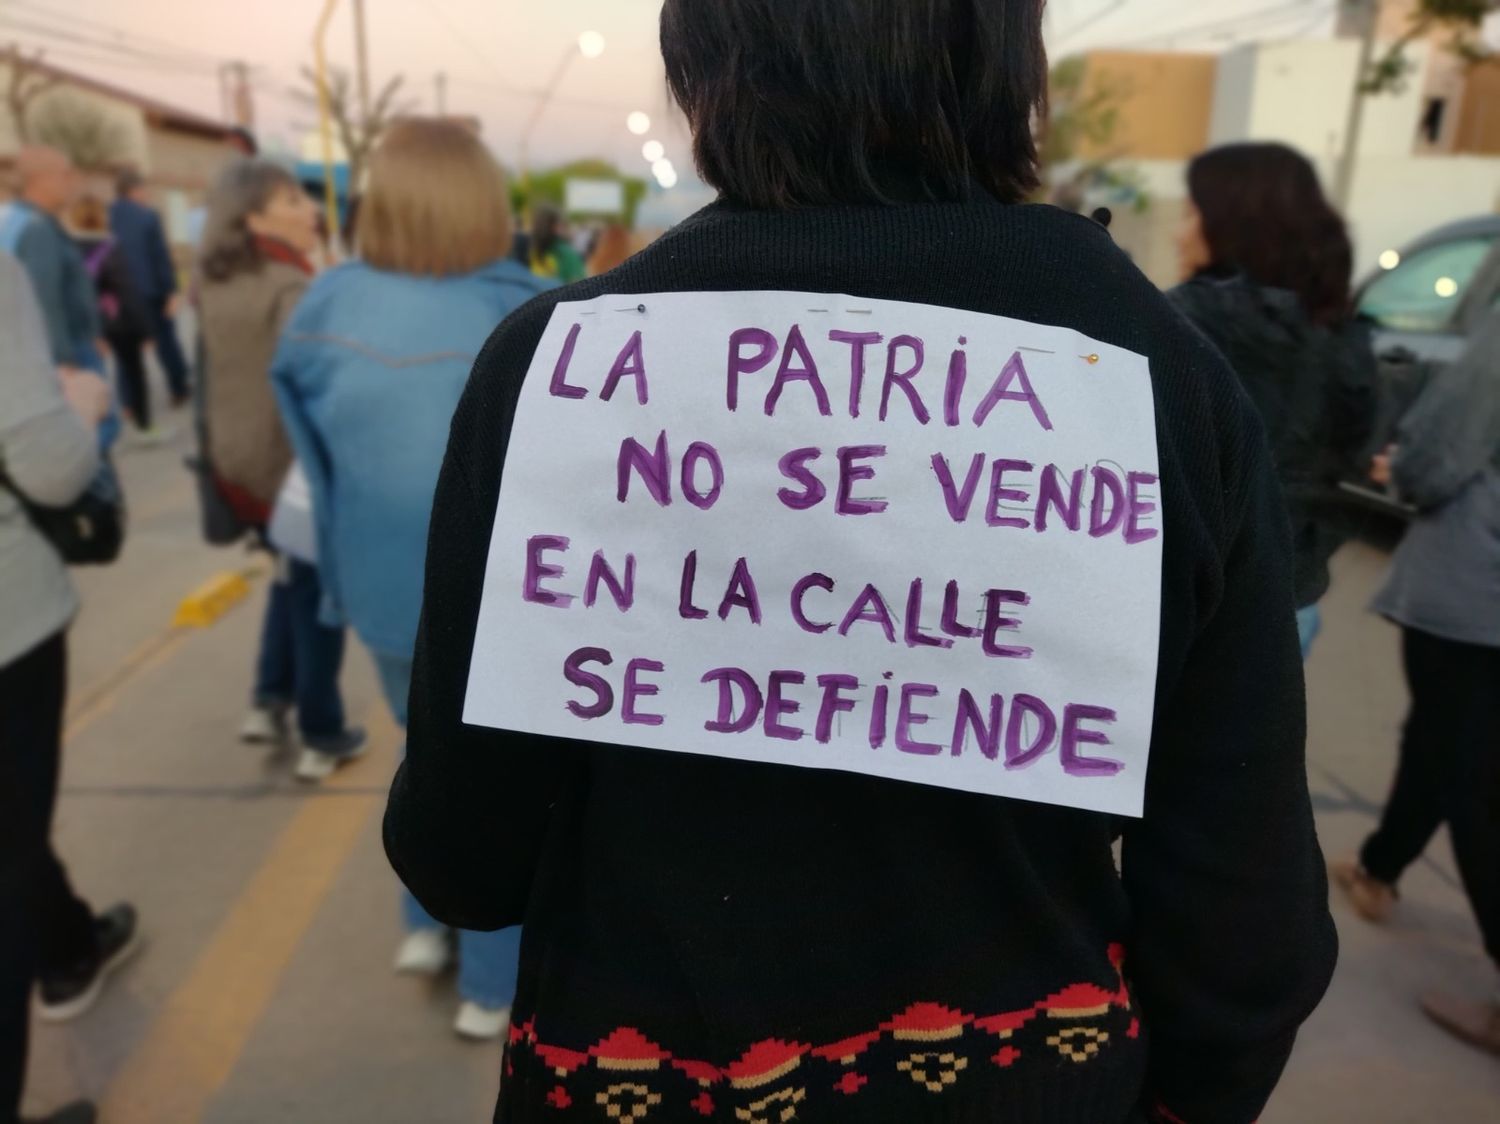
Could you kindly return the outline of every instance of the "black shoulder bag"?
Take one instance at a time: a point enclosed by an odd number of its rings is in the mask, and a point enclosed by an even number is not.
[[[12,492],[35,527],[53,546],[67,565],[94,565],[111,563],[117,559],[123,546],[126,528],[126,515],[123,494],[113,466],[108,459],[103,459],[91,483],[78,498],[65,507],[50,507],[34,503],[6,476],[0,473],[0,481]]]

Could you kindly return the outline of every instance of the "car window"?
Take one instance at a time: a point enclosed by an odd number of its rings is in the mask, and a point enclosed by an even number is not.
[[[1476,236],[1430,246],[1416,252],[1373,280],[1366,288],[1360,300],[1359,312],[1389,331],[1440,332],[1449,328],[1462,300],[1464,293],[1495,244],[1495,236]]]

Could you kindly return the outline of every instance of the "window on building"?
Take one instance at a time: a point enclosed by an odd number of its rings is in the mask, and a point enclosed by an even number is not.
[[[1390,330],[1416,332],[1443,332],[1451,327],[1470,284],[1497,242],[1493,236],[1474,236],[1433,245],[1412,254],[1371,282],[1360,297],[1359,312],[1380,326]]]
[[[1447,99],[1443,97],[1429,97],[1426,102],[1426,106],[1419,127],[1420,134],[1428,144],[1436,145],[1442,140],[1447,107]]]

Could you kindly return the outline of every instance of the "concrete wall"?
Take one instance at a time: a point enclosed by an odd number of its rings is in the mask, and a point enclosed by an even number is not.
[[[1250,135],[1251,118],[1259,55],[1254,45],[1231,49],[1220,56],[1211,110],[1209,144],[1216,145],[1246,138]]]
[[[192,195],[202,195],[233,155],[233,151],[220,139],[153,124],[147,134],[147,156],[143,169],[156,187],[184,191]]]
[[[1248,45],[1225,53],[1220,62],[1210,127],[1210,143],[1218,144],[1241,140],[1273,140],[1287,143],[1315,159],[1333,159],[1343,150],[1360,44],[1352,40],[1295,40]],[[1360,147],[1361,157],[1410,155],[1416,147],[1418,127],[1426,102],[1426,75],[1433,62],[1428,46],[1419,43],[1409,50],[1417,71],[1401,90],[1367,100]]]

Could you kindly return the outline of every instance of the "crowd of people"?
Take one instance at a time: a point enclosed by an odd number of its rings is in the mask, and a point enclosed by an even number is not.
[[[241,739],[297,749],[294,776],[315,785],[364,755],[369,739],[347,719],[339,682],[350,628],[373,659],[385,700],[409,741],[386,814],[385,845],[402,882],[396,972],[434,976],[457,966],[457,1034],[507,1044],[499,1121],[663,1118],[1249,1124],[1259,1116],[1334,969],[1337,944],[1305,777],[1303,663],[1315,645],[1333,556],[1355,531],[1339,484],[1368,475],[1417,509],[1373,610],[1400,626],[1411,705],[1387,809],[1358,856],[1332,863],[1333,884],[1369,923],[1391,918],[1400,878],[1445,822],[1488,954],[1500,965],[1500,764],[1492,733],[1500,691],[1500,310],[1458,362],[1435,374],[1392,434],[1377,431],[1378,360],[1351,300],[1352,239],[1307,158],[1276,143],[1214,148],[1191,163],[1177,288],[1153,289],[1094,221],[1025,203],[1039,185],[1032,122],[1046,91],[1038,5],[1007,0],[1003,19],[933,0],[893,37],[888,8],[809,0],[783,26],[757,19],[753,0],[667,1],[661,39],[671,89],[693,129],[696,163],[722,200],[635,256],[623,226],[575,245],[558,210],[536,204],[520,231],[501,166],[466,125],[432,118],[397,121],[375,147],[342,254],[331,250],[315,204],[292,173],[244,143],[210,190],[191,269],[180,273],[142,176],[124,169],[111,205],[86,196],[65,155],[42,147],[20,153],[17,195],[0,219],[0,645],[0,1124],[18,1122],[30,1007],[58,1022],[82,1015],[139,942],[130,905],[97,911],[77,897],[51,844],[67,687],[67,633],[78,607],[51,512],[120,501],[112,460],[124,417],[140,443],[164,440],[144,361],[155,355],[172,409],[192,405],[205,504],[274,561]],[[549,315],[562,299],[683,291],[851,293],[1062,326],[1150,358],[1166,518],[1158,680],[1146,813],[1139,821],[888,780],[479,728],[462,720],[486,560],[518,398]],[[1460,1039],[1500,1055],[1500,999],[1425,995],[1422,1009]],[[1079,1017],[1096,1018],[1045,1044],[1073,1065],[1035,1065],[1029,1025]],[[200,362],[191,374],[175,325],[185,298],[195,304]],[[50,1124],[88,1124],[94,1109],[81,1102],[46,1117]],[[578,1074],[590,1057],[618,1076],[595,1089]],[[846,48],[880,39],[878,57]]]

